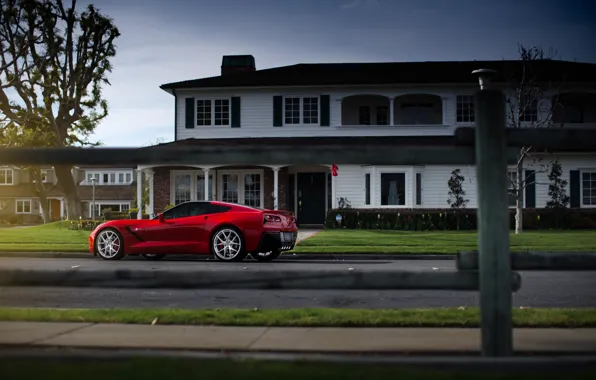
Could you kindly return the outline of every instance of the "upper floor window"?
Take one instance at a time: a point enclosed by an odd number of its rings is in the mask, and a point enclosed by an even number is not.
[[[522,97],[520,107],[520,122],[536,122],[538,119],[538,111],[537,100],[536,98],[529,100]]]
[[[284,97],[284,120],[285,124],[319,124],[319,97]]]
[[[86,184],[92,184],[95,178],[95,185],[126,185],[132,183],[133,177],[131,172],[86,172]]]
[[[458,95],[456,102],[457,103],[456,107],[457,123],[475,123],[475,115],[474,96],[470,95]]]
[[[13,185],[14,183],[14,173],[13,169],[7,168],[0,168],[0,185]]]
[[[210,126],[214,125],[219,126],[230,126],[230,99],[198,99],[196,105],[196,122],[198,126]]]
[[[553,103],[554,111],[552,117],[552,122],[561,124],[570,123],[596,123],[596,93],[574,92],[570,92],[561,94],[553,98]]]

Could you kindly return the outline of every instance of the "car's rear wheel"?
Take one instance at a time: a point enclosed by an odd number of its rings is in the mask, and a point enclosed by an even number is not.
[[[112,228],[107,228],[100,231],[96,236],[94,245],[96,253],[104,260],[119,260],[123,258],[125,254],[124,251],[124,243],[121,234],[116,230]]]
[[[147,259],[150,260],[159,260],[165,257],[165,254],[143,254],[142,256]]]
[[[268,262],[272,261],[276,259],[280,256],[282,252],[278,250],[274,250],[276,251],[272,251],[263,253],[252,253],[251,256],[256,260],[260,262]]]
[[[240,231],[233,227],[222,227],[215,231],[211,240],[211,251],[215,258],[221,261],[241,261],[248,255],[244,245],[244,240]]]

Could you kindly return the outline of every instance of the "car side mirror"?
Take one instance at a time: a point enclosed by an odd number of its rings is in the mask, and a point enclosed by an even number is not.
[[[163,213],[159,213],[158,215],[158,219],[160,223],[164,223],[164,217]]]

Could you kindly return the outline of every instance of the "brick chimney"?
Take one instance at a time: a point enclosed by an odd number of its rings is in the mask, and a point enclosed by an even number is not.
[[[221,75],[225,75],[242,72],[255,71],[256,69],[254,56],[250,55],[227,55],[223,56],[221,68]]]

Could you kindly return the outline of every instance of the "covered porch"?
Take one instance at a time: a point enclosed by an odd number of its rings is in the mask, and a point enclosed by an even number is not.
[[[212,200],[236,203],[259,208],[288,210],[294,212],[300,224],[317,226],[323,224],[328,209],[334,207],[335,178],[331,174],[331,165],[313,165],[307,166],[283,165],[186,165],[168,165],[138,166],[137,171],[137,199],[142,199],[145,178],[149,189],[149,202],[146,206],[147,214],[154,215],[163,211],[170,205],[176,205],[187,201],[204,200]],[[136,217],[143,217],[140,209]]]

